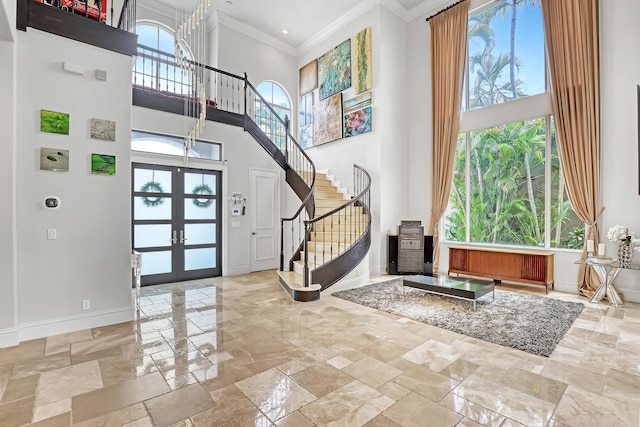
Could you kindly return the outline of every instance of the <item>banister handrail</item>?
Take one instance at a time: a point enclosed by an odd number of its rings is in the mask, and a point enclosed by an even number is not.
[[[208,65],[199,63],[195,61],[188,59],[184,59],[184,62],[187,62],[195,66],[203,67],[208,70],[231,77],[235,78],[239,80],[245,80],[245,77],[240,76],[229,72],[212,67]],[[166,56],[175,60],[175,55],[171,53],[141,44],[138,44],[138,48],[140,48],[159,54]],[[153,58],[153,56],[145,55],[144,52],[141,56],[140,53],[138,56]]]

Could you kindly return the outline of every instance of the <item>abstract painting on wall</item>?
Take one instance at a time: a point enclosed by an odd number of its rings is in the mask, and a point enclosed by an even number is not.
[[[109,155],[92,153],[91,158],[91,174],[114,175],[116,171],[116,157],[113,155]]]
[[[344,115],[344,134],[345,138],[354,136],[369,132],[372,130],[372,107],[369,106],[362,109],[351,112]]]
[[[309,125],[300,126],[299,135],[299,144],[304,150],[313,146],[313,128],[312,124],[307,124]]]
[[[319,99],[323,100],[350,87],[351,87],[351,40],[348,39],[332,50],[326,53],[318,59],[318,75]]]
[[[91,138],[103,140],[108,141],[115,141],[116,129],[116,122],[94,118],[92,118],[90,124],[90,128]]]
[[[313,60],[299,70],[299,86],[300,96],[304,95],[314,90],[318,87],[318,60]]]
[[[313,106],[313,145],[318,145],[342,138],[342,94],[339,93],[329,98],[319,102]]]
[[[55,133],[60,134],[69,135],[69,130],[70,114],[63,113],[47,110],[42,109],[40,112],[40,129],[42,132]]]
[[[40,148],[40,170],[46,170],[60,172],[67,172],[69,169],[69,151],[60,149],[50,148]]]
[[[371,105],[372,96],[371,92],[368,92],[358,95],[353,98],[343,101],[343,110],[345,114],[350,111],[363,108],[367,106]]]
[[[371,31],[369,27],[358,33],[354,38],[354,46],[353,50],[354,60],[354,68],[353,72],[354,76],[354,85],[355,93],[358,94],[371,89],[372,87],[372,71],[371,48]]]

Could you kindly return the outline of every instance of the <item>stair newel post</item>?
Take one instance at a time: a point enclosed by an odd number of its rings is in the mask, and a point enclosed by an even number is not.
[[[280,271],[284,271],[284,221],[282,218],[280,221],[281,226],[280,235],[280,258],[279,269]]]
[[[303,243],[304,241],[304,256],[303,277],[303,281],[304,287],[309,287],[309,269],[308,252],[309,254],[308,247],[308,241],[310,230],[310,225],[309,221],[304,221],[305,229],[305,233]]]
[[[247,105],[248,101],[247,98],[248,98],[247,94],[248,88],[248,84],[247,86],[248,80],[247,74],[245,71],[244,76],[244,129],[247,130],[248,124],[248,112]]]
[[[289,136],[290,120],[287,114],[284,118],[285,132],[285,157],[290,164],[289,155],[288,157],[289,147]]]

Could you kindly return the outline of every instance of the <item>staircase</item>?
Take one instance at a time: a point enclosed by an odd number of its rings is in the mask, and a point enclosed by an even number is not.
[[[205,66],[208,75],[204,80],[210,82],[207,95],[207,119],[230,125],[242,127],[261,145],[285,172],[287,183],[301,200],[301,205],[292,217],[281,219],[281,240],[279,281],[295,301],[312,301],[320,298],[320,292],[339,281],[352,271],[367,255],[371,241],[370,190],[371,177],[361,166],[353,165],[353,195],[349,197],[339,190],[327,174],[317,172],[312,161],[291,135],[288,120],[282,120],[273,109],[254,88],[245,73],[243,77]],[[183,114],[187,103],[196,106],[189,109],[196,118],[199,114],[199,105],[190,95],[180,95],[170,91],[171,83],[165,83],[162,90],[146,86],[143,78],[149,74],[145,69],[137,70],[137,65],[175,64],[174,55],[148,47],[138,45],[138,58],[133,69],[133,105]],[[175,81],[176,87],[184,87],[183,83]]]

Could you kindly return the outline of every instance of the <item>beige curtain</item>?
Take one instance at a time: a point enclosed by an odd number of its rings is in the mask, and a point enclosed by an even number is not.
[[[558,150],[567,192],[573,208],[579,218],[587,224],[587,236],[595,241],[596,247],[598,235],[597,222],[603,210],[598,210],[599,198],[600,128],[599,71],[599,47],[598,0],[542,0],[542,5],[550,69],[552,92],[552,102],[558,140]],[[582,266],[580,271],[578,284],[581,295],[591,296],[597,287],[598,281],[593,271]],[[587,257],[585,248],[582,257]]]
[[[450,194],[459,126],[461,99],[466,56],[469,0],[465,0],[429,19],[431,30],[431,61],[433,110],[432,115],[433,137],[432,162],[432,205],[430,225],[430,232],[433,236],[433,273],[438,272],[439,249],[439,239],[438,235],[439,223],[446,209]]]

